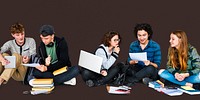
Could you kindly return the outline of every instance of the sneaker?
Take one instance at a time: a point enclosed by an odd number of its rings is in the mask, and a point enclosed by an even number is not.
[[[86,84],[88,87],[93,87],[95,85],[93,81],[92,80],[88,80],[87,79]]]
[[[152,79],[145,77],[147,78],[143,78],[142,81],[145,85],[148,85],[149,82],[154,81]]]
[[[72,78],[71,80],[64,82],[64,84],[69,85],[76,85],[76,78]]]

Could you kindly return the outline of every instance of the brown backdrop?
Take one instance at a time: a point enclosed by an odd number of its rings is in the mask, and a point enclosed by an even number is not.
[[[187,34],[190,43],[196,47],[200,53],[199,38],[198,31],[200,24],[199,4],[196,2],[188,2],[181,0],[169,0],[165,1],[155,0],[128,0],[124,1],[120,0],[64,0],[7,0],[0,3],[0,41],[0,45],[1,45],[12,38],[8,30],[10,25],[18,21],[25,25],[26,31],[26,36],[33,37],[39,45],[40,40],[38,32],[42,24],[50,24],[54,26],[57,36],[61,36],[65,37],[68,43],[70,56],[73,65],[77,65],[80,50],[82,49],[91,52],[93,52],[99,44],[101,38],[105,32],[112,30],[118,31],[122,36],[123,40],[122,40],[120,56],[117,62],[122,61],[126,61],[128,55],[128,51],[130,43],[135,40],[133,33],[133,28],[135,24],[145,22],[151,24],[154,31],[153,39],[160,44],[162,52],[162,61],[161,68],[164,68],[167,60],[167,49],[169,45],[169,36],[170,32],[179,29],[184,30]],[[76,100],[81,99],[85,100],[104,99],[113,99],[120,100],[125,99],[129,100],[134,99],[174,99],[181,99],[188,98],[190,99],[199,98],[200,96],[190,96],[186,94],[185,95],[173,98],[159,93],[140,84],[135,85],[130,95],[122,96],[108,94],[104,86],[93,88],[86,87],[79,75],[77,86],[58,86],[52,94],[48,95],[39,95],[37,96],[23,95],[22,92],[31,89],[31,87],[23,85],[19,82],[16,82],[11,79],[7,85],[0,86],[0,98],[14,98],[16,97],[20,99],[37,99],[41,98],[46,99],[74,99]]]

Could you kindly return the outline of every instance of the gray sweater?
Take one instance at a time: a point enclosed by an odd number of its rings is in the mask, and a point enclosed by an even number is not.
[[[119,55],[113,52],[109,53],[108,51],[108,47],[103,45],[104,44],[99,45],[102,46],[105,50],[105,52],[102,48],[98,48],[95,53],[95,55],[102,57],[103,59],[102,69],[107,69],[108,70],[115,62],[118,56]],[[107,59],[106,54],[106,52],[108,57]]]
[[[25,39],[25,43],[21,46],[17,45],[16,41],[15,40],[15,39],[7,41],[6,44],[5,42],[1,48],[1,53],[6,53],[4,52],[10,51],[13,55],[13,53],[17,53],[23,56],[29,56],[29,57],[34,54],[36,54],[36,44],[34,39],[32,38],[27,38],[27,36]]]

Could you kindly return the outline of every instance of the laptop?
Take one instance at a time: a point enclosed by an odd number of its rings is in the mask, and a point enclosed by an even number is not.
[[[85,51],[83,50],[81,50],[80,53],[78,65],[82,67],[92,71],[100,74],[102,64],[103,60],[103,58],[93,54]]]
[[[16,68],[16,57],[14,56],[4,56],[4,58],[6,58],[10,63],[4,66],[6,68]]]

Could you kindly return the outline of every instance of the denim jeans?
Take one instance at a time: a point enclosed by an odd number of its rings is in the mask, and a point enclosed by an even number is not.
[[[53,78],[54,84],[57,85],[62,84],[62,83],[71,79],[75,77],[79,74],[79,70],[78,66],[74,66],[72,67],[68,67],[67,71],[63,73],[59,74],[55,76],[54,76],[52,72],[42,72],[36,69],[34,69],[33,74],[35,78]]]
[[[197,74],[192,75],[186,78],[182,81],[177,81],[179,80],[175,79],[175,76],[167,70],[163,69],[159,71],[159,75],[160,77],[173,83],[176,84],[183,86],[184,85],[188,82],[189,83],[194,83],[192,84],[196,83],[200,83],[200,74],[199,73]]]

